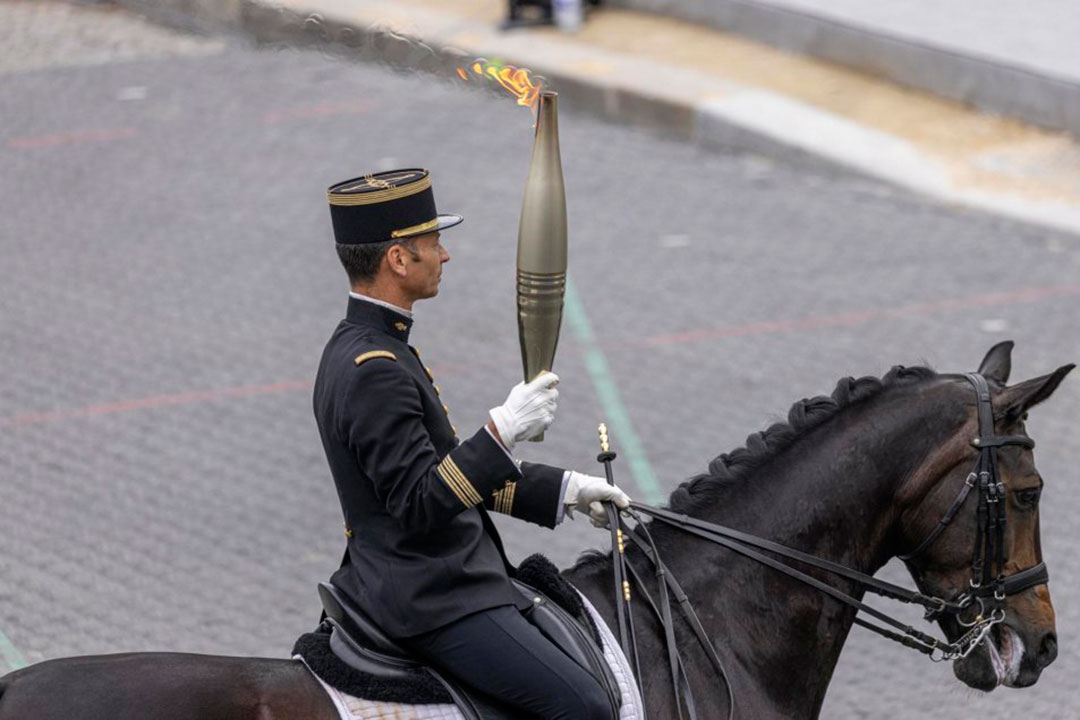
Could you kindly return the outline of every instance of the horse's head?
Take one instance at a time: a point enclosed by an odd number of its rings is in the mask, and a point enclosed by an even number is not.
[[[1003,342],[990,349],[978,371],[990,385],[994,435],[1007,442],[994,450],[998,479],[1005,489],[996,509],[992,506],[996,493],[980,488],[978,473],[972,477],[983,451],[972,441],[980,435],[976,394],[967,379],[956,379],[956,396],[969,403],[968,419],[956,434],[927,458],[903,489],[900,541],[910,554],[906,564],[923,592],[967,604],[963,611],[939,614],[938,621],[950,642],[955,642],[984,618],[999,617],[984,641],[967,656],[954,661],[955,676],[971,687],[988,691],[1002,684],[1012,687],[1031,686],[1057,655],[1054,611],[1045,581],[1026,588],[1024,582],[996,594],[990,588],[996,578],[1012,576],[1042,563],[1038,509],[1043,480],[1035,466],[1024,423],[1029,409],[1048,398],[1075,365],[1066,365],[1047,375],[1006,387],[1010,370],[1012,342]],[[1004,516],[1004,531],[994,530],[994,519]],[[1005,538],[1001,555],[994,545],[994,537]],[[971,589],[981,582],[983,591]],[[979,566],[991,568],[980,574]],[[995,566],[1003,558],[1003,569]]]

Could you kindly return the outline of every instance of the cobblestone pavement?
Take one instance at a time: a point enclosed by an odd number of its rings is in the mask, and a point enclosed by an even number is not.
[[[5,73],[60,66],[83,66],[170,55],[204,55],[218,52],[224,47],[221,41],[177,34],[162,28],[132,19],[127,13],[105,7],[85,7],[46,0],[1,0],[0,5],[0,73]]]
[[[414,338],[436,370],[459,428],[475,427],[518,377],[512,271],[518,211],[531,140],[529,114],[504,99],[308,53],[261,51],[176,35],[100,9],[48,7],[66,22],[64,50],[54,45],[52,23],[26,22],[28,3],[0,3],[0,27],[12,17],[42,44],[34,67],[16,66],[0,44],[0,258],[0,634],[26,662],[72,654],[154,649],[282,656],[319,615],[313,586],[336,568],[342,545],[339,510],[311,416],[310,385],[323,343],[343,310],[345,286],[332,251],[323,188],[368,168],[422,164],[434,169],[440,208],[465,214],[466,223],[445,236],[452,256],[439,299],[420,305]],[[666,490],[780,415],[799,397],[828,392],[842,375],[882,374],[891,364],[928,361],[946,371],[971,369],[997,339],[1016,338],[1015,377],[1034,376],[1080,357],[1080,240],[982,215],[959,212],[796,157],[754,155],[735,148],[716,153],[599,122],[565,107],[562,124],[575,282],[649,460]],[[1080,490],[1069,461],[1080,448],[1074,430],[1080,383],[1072,377],[1029,422],[1047,487],[1042,521],[1062,644],[1061,657],[1033,689],[979,694],[961,687],[945,668],[855,631],[841,660],[823,715],[831,718],[1072,716],[1073,676],[1080,665],[1080,563],[1073,552]],[[562,376],[560,418],[543,445],[525,449],[526,456],[595,472],[594,428],[605,412],[586,370],[583,348],[566,332],[556,368]],[[581,521],[553,532],[501,523],[516,559],[540,548],[562,565],[605,537]],[[107,26],[116,55],[105,58],[92,40]]]

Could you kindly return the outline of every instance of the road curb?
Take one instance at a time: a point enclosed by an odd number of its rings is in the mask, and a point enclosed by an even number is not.
[[[378,22],[366,24],[348,13],[359,5],[343,8],[340,17],[295,10],[263,0],[112,0],[116,4],[158,21],[201,30],[239,34],[261,43],[313,48],[346,57],[453,79],[459,65],[467,65],[475,56],[500,57],[541,73],[564,98],[563,104],[616,123],[636,126],[715,149],[734,149],[769,155],[800,153],[943,201],[1080,234],[1080,205],[1014,197],[953,184],[949,168],[908,141],[879,131],[774,92],[742,86],[689,69],[655,66],[623,57],[617,60],[624,72],[614,77],[579,70],[580,66],[605,62],[613,57],[601,50],[553,45],[550,41],[521,34],[502,34],[490,28],[462,33],[435,33],[421,38],[407,37]],[[454,47],[469,44],[468,52]],[[469,43],[458,42],[467,34]]]
[[[438,40],[406,37],[383,27],[344,22],[323,16],[313,23],[310,15],[256,0],[111,0],[116,5],[163,23],[204,32],[224,32],[239,34],[264,44],[286,43],[291,47],[307,47],[402,69],[418,70],[447,78],[455,77],[455,68],[479,55],[498,56],[503,47],[468,54]],[[563,96],[564,104],[613,122],[660,132],[680,140],[696,142],[713,147],[747,147],[763,153],[800,149],[746,124],[724,125],[728,120],[690,93],[664,93],[637,86],[630,82],[608,81],[526,61],[502,54],[509,62],[518,62],[540,74]],[[731,93],[732,86],[711,81],[717,94]],[[421,40],[427,51],[417,52],[416,41]]]
[[[744,36],[781,49],[813,56],[989,111],[1004,114],[1051,130],[1064,130],[1080,137],[1080,82],[1042,72],[1002,60],[939,45],[789,7],[782,7],[752,0],[610,0],[615,6],[705,25]]]

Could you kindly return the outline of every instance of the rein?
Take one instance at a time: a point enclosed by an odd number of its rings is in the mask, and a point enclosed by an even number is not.
[[[1005,488],[998,474],[997,449],[1004,446],[1034,447],[1034,441],[1023,435],[995,436],[989,386],[981,374],[964,375],[977,392],[979,435],[970,442],[978,451],[978,458],[961,491],[935,527],[914,550],[898,557],[907,563],[929,548],[963,507],[973,490],[978,490],[977,528],[969,589],[950,600],[889,583],[847,567],[747,533],[671,511],[635,502],[625,512],[638,522],[632,531],[622,520],[613,504],[606,502],[612,538],[616,610],[620,643],[632,662],[640,685],[641,674],[632,616],[630,579],[663,629],[678,718],[696,720],[696,711],[683,661],[677,647],[669,600],[672,595],[729,695],[729,719],[735,716],[735,696],[722,662],[681,586],[663,563],[642,515],[723,547],[795,579],[878,621],[873,623],[857,616],[853,622],[891,640],[921,652],[937,662],[968,657],[984,640],[994,625],[1003,622],[1005,598],[1049,581],[1045,562],[1010,575],[1003,573],[1007,558],[1005,543]],[[866,604],[853,595],[792,566],[778,557],[840,577],[871,593],[900,602],[923,606],[927,622],[950,615],[967,631],[954,641],[936,638]],[[654,601],[625,555],[627,537],[653,566],[660,602]],[[613,483],[611,463],[616,454],[609,451],[606,427],[601,425],[601,455],[609,483]],[[971,609],[975,617],[968,622],[962,616]],[[687,706],[687,716],[683,714],[680,696]]]

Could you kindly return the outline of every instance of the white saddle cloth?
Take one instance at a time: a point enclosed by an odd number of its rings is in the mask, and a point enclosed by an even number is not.
[[[340,720],[465,720],[455,704],[436,704],[414,705],[366,700],[351,696],[334,689],[315,675],[316,679],[327,693],[338,712]],[[642,700],[626,657],[603,619],[585,596],[579,593],[584,605],[600,631],[604,655],[616,679],[621,696],[621,706],[619,720],[641,720]],[[298,655],[297,660],[304,663]]]

